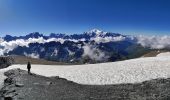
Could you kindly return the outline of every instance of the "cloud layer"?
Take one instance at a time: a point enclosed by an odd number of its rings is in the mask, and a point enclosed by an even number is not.
[[[118,36],[116,37],[99,37],[91,38],[91,40],[93,40],[97,43],[103,43],[112,42],[123,41],[127,38],[123,36]]]
[[[129,40],[136,40],[136,43],[140,44],[145,47],[148,47],[152,49],[159,49],[170,48],[170,36],[144,36],[140,35],[142,36],[135,36],[137,37],[129,36],[125,36],[107,37],[94,37],[89,40],[92,41],[96,41],[94,42],[98,44],[100,43],[115,42]],[[79,40],[74,39],[70,39],[56,38],[45,39],[42,37],[38,37],[40,38],[30,38],[26,40],[22,39],[19,39],[7,42],[8,41],[4,41],[1,37],[0,40],[0,55],[4,55],[4,53],[9,53],[7,52],[11,51],[19,46],[24,46],[28,47],[30,43],[46,43],[54,41],[56,42],[60,42],[62,44],[66,41],[71,41],[76,42],[83,41],[84,43],[85,39],[77,39]],[[92,59],[94,59],[100,61],[100,60],[108,58],[105,54],[105,53],[100,50],[94,45],[85,43],[86,44],[82,47],[81,48],[83,48],[84,52],[83,56],[88,56]],[[39,55],[37,54],[24,54],[27,56],[35,58],[39,58]],[[70,55],[74,54],[74,52],[68,51]],[[57,52],[59,51],[56,50],[54,55],[57,55]],[[78,45],[76,46],[80,48],[81,47]]]
[[[152,49],[159,49],[170,48],[170,36],[149,36],[151,37],[147,36],[138,36],[137,39],[137,43],[138,43],[145,47],[150,47]]]
[[[42,37],[38,37],[40,38],[30,38],[26,40],[22,39],[13,40],[8,42],[3,40],[1,37],[0,42],[0,55],[3,55],[4,53],[8,53],[8,52],[13,50],[14,49],[19,46],[23,46],[22,47],[24,46],[29,47],[27,46],[31,43],[46,43],[54,41],[56,42],[60,42],[62,44],[66,41],[72,41],[74,42],[85,41],[85,39],[76,39],[78,40],[74,39],[70,39],[56,38],[45,39]],[[92,38],[89,40],[94,41],[97,43],[102,43],[100,42],[104,43],[112,41],[116,42],[117,41],[122,41],[126,38],[122,36],[117,36],[119,37],[98,37]]]

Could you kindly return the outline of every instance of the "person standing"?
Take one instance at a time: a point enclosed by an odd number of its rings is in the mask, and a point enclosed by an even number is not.
[[[29,75],[30,73],[31,67],[31,63],[29,61],[27,65],[28,73]]]

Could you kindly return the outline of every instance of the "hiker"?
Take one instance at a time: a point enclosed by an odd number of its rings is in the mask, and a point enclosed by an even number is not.
[[[28,73],[29,75],[30,73],[31,65],[29,61],[27,65]]]

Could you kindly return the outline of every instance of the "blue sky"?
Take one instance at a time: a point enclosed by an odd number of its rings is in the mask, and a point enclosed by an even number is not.
[[[91,29],[96,28],[106,31],[128,34],[132,34],[138,35],[136,34],[159,35],[170,35],[170,0],[0,0],[0,35],[10,34],[17,35],[22,35],[27,34],[33,32],[38,32],[48,34],[52,32],[57,33],[68,33],[66,34],[81,33],[87,31]]]

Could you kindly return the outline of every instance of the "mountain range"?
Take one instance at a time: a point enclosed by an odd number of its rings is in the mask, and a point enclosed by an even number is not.
[[[102,31],[97,29],[94,29],[88,32],[84,32],[83,34],[78,34],[68,35],[60,33],[59,34],[53,33],[52,33],[48,36],[46,36],[42,34],[41,34],[38,32],[31,33],[27,35],[23,36],[15,36],[7,35],[4,37],[3,38],[4,40],[9,42],[10,41],[19,39],[23,39],[36,38],[43,37],[44,39],[55,38],[71,39],[83,39],[90,40],[91,38],[98,37],[109,37],[124,36],[122,35],[117,33],[105,32]]]
[[[118,33],[106,32],[96,29],[92,30],[88,32],[84,32],[83,34],[72,34],[74,35],[59,34],[51,33],[49,36],[41,34],[38,32],[31,33],[27,35],[23,36],[15,36],[7,35],[1,38],[0,43],[0,54],[3,55],[17,55],[30,57],[35,58],[39,58],[54,61],[72,63],[88,63],[105,62],[109,62],[121,60],[134,58],[139,57],[155,49],[146,46],[140,45],[142,44],[138,42],[138,38],[134,36],[124,35]]]

